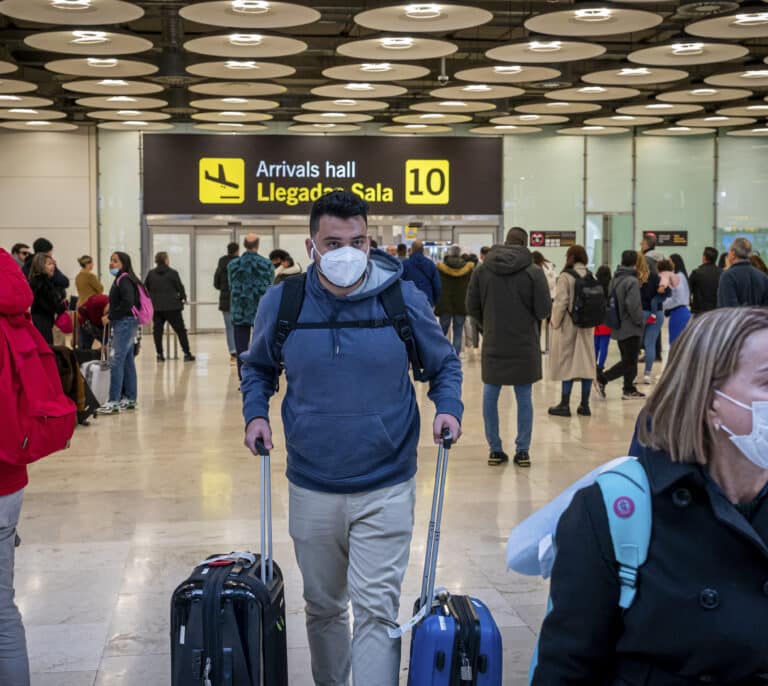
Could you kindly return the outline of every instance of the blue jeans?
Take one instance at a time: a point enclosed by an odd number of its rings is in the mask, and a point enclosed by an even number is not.
[[[462,349],[463,331],[465,319],[465,315],[441,315],[439,318],[440,324],[443,332],[447,337],[448,331],[452,324],[453,345],[457,354],[460,354]]]
[[[516,451],[528,451],[530,447],[533,421],[532,384],[513,386],[515,393],[517,405],[517,436],[515,442]],[[502,387],[498,385],[484,384],[483,393],[483,413],[485,433],[491,452],[502,452],[502,443],[499,433],[499,423],[498,402]]]
[[[581,401],[584,405],[588,403],[592,386],[592,379],[581,379],[581,384],[582,390]],[[570,397],[575,379],[567,380],[562,382],[562,395]]]
[[[645,362],[645,374],[649,376],[656,358],[656,345],[662,330],[664,319],[664,315],[663,310],[658,310],[653,313],[656,317],[656,322],[652,324],[646,324],[644,334]],[[644,311],[643,315],[646,322],[651,313],[651,311]]]
[[[231,319],[231,313],[228,311],[222,313],[225,326],[226,339],[229,353],[231,355],[236,353],[236,348],[234,332],[234,328]]]
[[[242,367],[241,354],[249,350],[251,344],[252,334],[252,326],[248,325],[240,325],[236,324],[234,327],[234,335],[236,346],[237,362],[238,378],[242,379],[241,372]]]
[[[668,313],[669,321],[669,342],[671,346],[684,330],[691,318],[691,314],[688,307],[678,307]]]
[[[604,369],[611,339],[610,334],[606,335],[594,335],[594,342],[597,368]]]
[[[109,402],[120,402],[123,389],[126,398],[133,401],[137,400],[137,377],[134,359],[134,341],[139,323],[131,316],[112,322],[112,347],[110,359],[110,381]]]

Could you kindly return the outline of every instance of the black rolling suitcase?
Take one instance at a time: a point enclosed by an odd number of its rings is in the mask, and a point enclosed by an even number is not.
[[[195,568],[191,576],[174,590],[171,604],[171,640],[172,686],[288,686],[284,587],[282,574],[272,555],[271,487],[269,453],[261,447],[261,555],[255,555],[249,552],[236,552],[210,557]]]

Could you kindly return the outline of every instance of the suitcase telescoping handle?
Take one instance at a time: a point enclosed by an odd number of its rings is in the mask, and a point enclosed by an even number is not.
[[[436,467],[435,482],[428,533],[424,572],[419,607],[423,608],[432,602],[434,594],[436,572],[445,489],[445,484],[447,475],[448,455],[452,444],[453,438],[449,430],[445,428],[442,433],[442,440],[439,446]]]
[[[261,440],[256,440],[256,449],[260,456],[260,466],[261,470],[260,477],[260,516],[261,552],[260,562],[261,568],[261,581],[265,584],[272,581],[274,576],[272,523],[271,486],[271,475],[270,454]]]

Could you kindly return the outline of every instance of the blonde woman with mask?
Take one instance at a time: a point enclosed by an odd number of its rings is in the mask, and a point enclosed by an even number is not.
[[[710,684],[749,686],[768,683],[768,478],[768,311],[764,308],[729,308],[702,314],[686,328],[672,349],[669,363],[640,417],[636,454],[647,475],[652,516],[648,560],[638,568],[636,597],[626,611],[619,606],[620,582],[604,501],[598,484],[579,491],[561,519],[556,535],[557,553],[552,576],[552,610],[542,626],[539,659],[533,678],[534,686],[554,684],[624,686],[661,686]],[[622,509],[631,518],[635,506]]]

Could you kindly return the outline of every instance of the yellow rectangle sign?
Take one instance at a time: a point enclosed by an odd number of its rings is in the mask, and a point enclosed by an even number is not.
[[[242,204],[245,199],[245,161],[240,158],[202,158],[199,162],[199,202],[206,204]]]
[[[439,205],[448,204],[450,200],[450,160],[430,160],[420,159],[418,160],[407,160],[405,166],[405,203],[410,204],[422,204]]]

